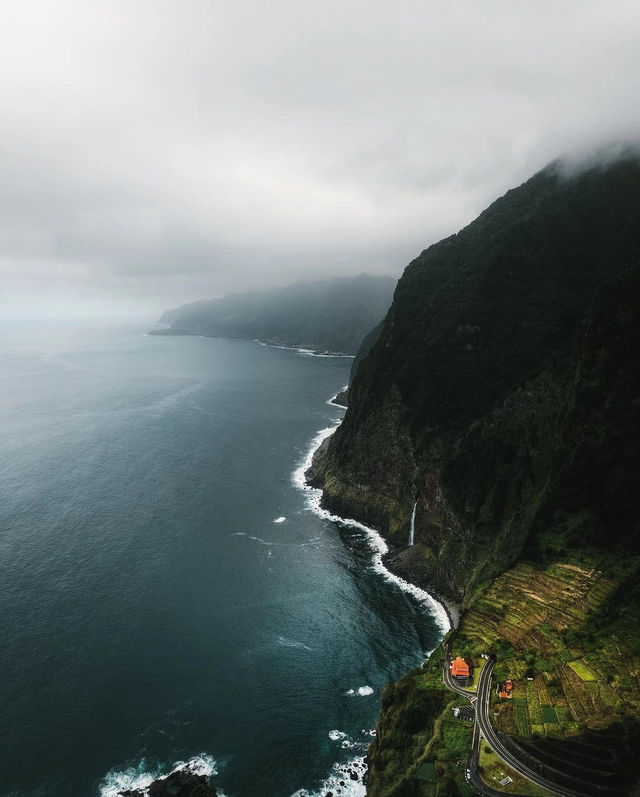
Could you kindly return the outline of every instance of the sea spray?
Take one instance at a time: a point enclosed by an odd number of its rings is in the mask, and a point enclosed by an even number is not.
[[[142,758],[137,767],[130,767],[124,770],[111,770],[103,779],[100,785],[100,797],[117,797],[124,791],[130,790],[139,791],[143,794],[148,794],[148,789],[154,781],[179,771],[185,771],[197,776],[204,776],[208,778],[218,774],[218,763],[208,754],[203,753],[186,761],[176,761],[168,771],[162,767],[149,768],[146,760]]]
[[[333,407],[337,406],[340,407],[344,407],[344,405],[335,401],[341,393],[347,392],[349,385],[345,384],[340,390],[326,401],[325,404],[329,405]]]
[[[343,797],[366,797],[366,786],[363,779],[366,772],[366,764],[363,756],[355,756],[345,764],[334,764],[332,774],[321,784],[317,790],[301,789],[295,792],[291,797],[325,797],[328,793],[339,794]]]
[[[414,543],[415,525],[415,521],[417,506],[417,500],[413,506],[410,522],[410,528],[408,545],[413,547]]]

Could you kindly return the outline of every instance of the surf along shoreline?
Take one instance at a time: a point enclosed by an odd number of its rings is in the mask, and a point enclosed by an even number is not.
[[[305,494],[309,508],[318,516],[346,528],[354,528],[364,532],[372,553],[373,569],[387,581],[396,584],[401,590],[410,595],[433,617],[442,638],[452,628],[456,627],[460,612],[456,605],[444,600],[436,598],[425,590],[411,583],[392,571],[386,562],[390,554],[387,542],[379,531],[351,518],[344,518],[330,512],[322,506],[323,489],[314,487],[307,481],[307,473],[319,448],[326,442],[341,424],[342,418],[327,427],[317,432],[301,462],[292,475],[292,483]],[[300,789],[291,797],[319,797],[323,794],[332,793],[338,785],[349,788],[345,793],[364,797],[366,788],[366,755],[358,755],[346,763],[334,763],[333,772],[317,790]],[[334,402],[340,392],[325,402],[344,412],[347,408]],[[433,651],[423,652],[426,659]],[[353,793],[349,786],[354,788]]]
[[[388,559],[393,553],[380,531],[352,518],[344,518],[334,514],[322,506],[323,490],[312,486],[307,479],[307,473],[319,448],[325,443],[342,423],[341,419],[330,426],[317,432],[305,457],[293,474],[293,484],[306,494],[310,509],[320,517],[345,527],[358,529],[364,532],[373,553],[373,567],[384,579],[397,585],[401,590],[410,595],[433,616],[442,636],[457,626],[460,615],[459,607],[454,603],[439,596],[435,596],[426,590],[408,581],[391,569]],[[340,405],[332,403],[335,396],[327,401],[340,409],[346,409]]]

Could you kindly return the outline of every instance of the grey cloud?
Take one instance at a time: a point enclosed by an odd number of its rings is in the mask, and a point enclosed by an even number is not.
[[[550,3],[546,0],[467,2],[330,2],[322,3],[193,0],[187,4],[153,0],[82,3],[45,0],[4,5],[0,10],[0,125],[0,307],[30,302],[46,290],[63,307],[92,300],[95,307],[140,302],[159,311],[168,303],[253,286],[366,269],[395,274],[424,246],[462,226],[498,195],[562,153],[583,154],[612,139],[640,140],[640,12],[635,1]]]

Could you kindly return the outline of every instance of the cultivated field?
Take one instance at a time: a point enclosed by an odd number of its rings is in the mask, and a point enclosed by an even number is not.
[[[494,652],[497,657],[496,675],[499,680],[514,679],[513,697],[509,699],[494,698],[494,719],[498,728],[523,739],[544,736],[569,738],[588,730],[600,730],[627,716],[637,717],[640,713],[640,657],[621,639],[612,636],[601,641],[585,630],[591,613],[600,609],[617,587],[616,572],[605,575],[593,561],[579,564],[557,563],[540,569],[522,563],[499,577],[465,615],[454,641],[454,653],[470,656],[481,665],[480,653]]]

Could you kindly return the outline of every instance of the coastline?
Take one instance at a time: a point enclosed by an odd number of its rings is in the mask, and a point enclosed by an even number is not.
[[[341,396],[345,396],[347,392],[348,388],[348,383],[339,391],[325,402],[328,406],[335,406],[341,409],[346,410],[348,405],[338,400]]]
[[[355,359],[356,355],[348,354],[341,352],[319,351],[315,349],[292,345],[273,343],[262,341],[258,339],[251,339],[251,341],[261,346],[286,350],[295,351],[303,356],[310,356],[322,358],[336,358]],[[245,340],[242,337],[235,340]],[[209,336],[200,336],[204,338]]]
[[[310,467],[314,456],[322,444],[334,433],[341,423],[341,418],[331,426],[318,431],[312,441],[305,456],[292,475],[292,483],[299,489],[306,494],[309,507],[319,517],[339,524],[344,527],[355,528],[365,532],[369,546],[372,550],[373,568],[386,580],[394,583],[423,606],[434,619],[443,638],[457,624],[460,613],[456,605],[437,597],[405,579],[399,574],[390,569],[388,559],[393,555],[389,550],[387,543],[380,532],[353,519],[340,517],[321,507],[322,490],[311,486],[307,481],[306,474]],[[342,790],[346,797],[366,797],[366,756],[357,756],[345,764],[334,764],[334,771],[317,790],[300,789],[291,797],[320,797],[327,794],[333,794],[335,790]],[[349,773],[353,770],[365,773],[363,778],[352,780]],[[333,397],[325,403],[346,411],[344,406],[334,402]],[[434,650],[422,651],[426,660]]]
[[[429,593],[437,602],[441,604],[444,610],[448,615],[450,630],[457,628],[462,614],[460,606],[449,598],[444,597],[435,591]],[[409,583],[411,583],[411,577],[407,573],[399,558],[400,554],[407,549],[401,548],[397,550],[389,552],[384,558],[384,563],[388,570],[389,570],[397,576],[402,578]]]
[[[148,336],[156,336],[195,337],[209,339],[230,340],[251,342],[262,346],[280,349],[295,351],[304,356],[335,358],[355,359],[356,354],[348,354],[343,352],[323,351],[306,347],[266,341],[241,337],[235,337],[219,335],[208,335],[197,332],[172,328],[169,324],[165,329],[155,329],[149,330],[144,334]]]
[[[458,607],[450,601],[445,600],[410,582],[387,566],[389,558],[393,556],[386,541],[380,532],[352,518],[343,518],[328,511],[321,506],[322,490],[311,486],[307,481],[306,474],[312,463],[314,455],[322,444],[333,434],[340,424],[341,420],[332,426],[321,430],[315,436],[305,457],[293,474],[293,484],[307,494],[309,505],[312,511],[319,516],[346,527],[355,528],[365,532],[373,552],[373,567],[383,578],[396,584],[404,591],[424,606],[434,618],[443,637],[452,629],[456,627],[460,614]],[[428,656],[433,650],[424,654]]]

